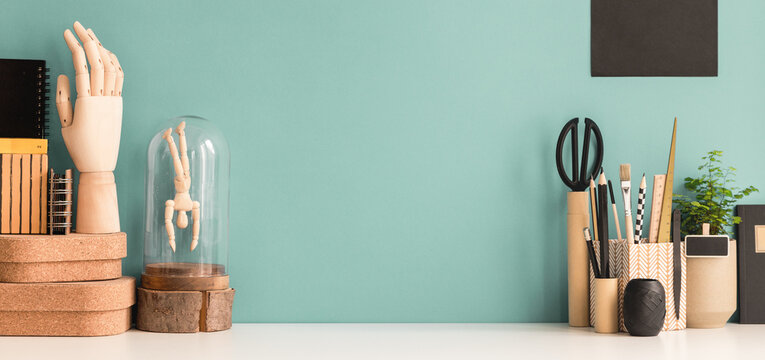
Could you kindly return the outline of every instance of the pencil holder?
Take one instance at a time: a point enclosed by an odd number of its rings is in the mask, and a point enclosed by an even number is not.
[[[595,324],[594,322],[595,331],[599,333],[614,333],[618,332],[618,278],[598,278],[594,280],[594,306],[591,312],[594,314]]]
[[[680,284],[674,284],[674,273],[673,258],[674,254],[673,243],[647,243],[635,244],[631,241],[610,239],[609,257],[611,276],[618,278],[618,297],[619,331],[628,332],[624,322],[623,305],[625,288],[628,282],[633,279],[657,279],[665,290],[665,313],[662,331],[682,330],[686,328],[687,318],[687,259],[685,251],[685,243],[681,242],[680,255],[681,270]],[[680,286],[680,293],[679,308],[675,308],[674,286]],[[599,246],[599,241],[592,241],[599,264],[601,264]],[[595,307],[595,296],[594,290],[590,292],[590,305]],[[597,280],[590,269],[591,289]],[[590,323],[594,326],[596,322],[595,317],[591,314]]]

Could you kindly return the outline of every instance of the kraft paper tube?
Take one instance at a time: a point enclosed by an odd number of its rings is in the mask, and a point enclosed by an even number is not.
[[[568,258],[568,294],[569,316],[569,325],[575,327],[589,327],[589,263],[587,247],[584,238],[583,229],[588,226],[588,209],[589,199],[586,192],[581,192],[568,192],[567,198],[568,210],[567,216]]]
[[[595,312],[595,331],[598,333],[616,333],[618,330],[618,313],[617,309],[618,297],[617,287],[618,283],[618,278],[599,278],[595,279],[594,290],[595,302],[593,311]]]

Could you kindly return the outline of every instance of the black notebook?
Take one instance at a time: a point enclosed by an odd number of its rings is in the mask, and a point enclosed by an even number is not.
[[[740,311],[740,323],[745,324],[765,324],[765,205],[737,205],[737,215],[741,217],[741,223],[737,225],[738,249],[738,280]]]
[[[47,138],[47,101],[49,100],[47,92],[49,75],[44,60],[32,60],[0,59],[0,138]]]

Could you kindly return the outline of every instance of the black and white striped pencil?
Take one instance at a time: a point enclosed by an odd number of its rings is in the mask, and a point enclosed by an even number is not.
[[[636,244],[641,242],[642,235],[642,231],[644,216],[645,209],[646,187],[646,178],[644,173],[639,187],[637,207],[636,214],[636,219],[635,232],[634,239]]]

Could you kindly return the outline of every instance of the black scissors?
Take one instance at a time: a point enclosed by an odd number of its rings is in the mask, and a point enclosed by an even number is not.
[[[596,123],[589,118],[585,118],[585,125],[584,140],[582,152],[581,167],[578,163],[579,159],[578,152],[578,128],[579,118],[574,118],[567,122],[561,131],[556,146],[556,163],[559,174],[564,183],[573,191],[584,191],[589,185],[589,179],[594,178],[601,167],[603,158],[603,142],[601,133]],[[562,159],[564,142],[569,132],[571,132],[572,174],[571,178],[566,174]],[[594,164],[592,168],[592,172],[588,174],[588,161],[590,142],[590,132],[594,133],[596,140],[596,150]]]

